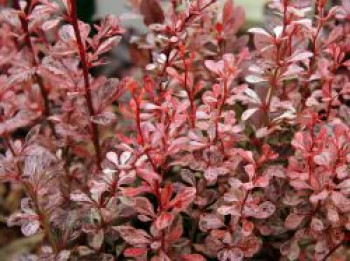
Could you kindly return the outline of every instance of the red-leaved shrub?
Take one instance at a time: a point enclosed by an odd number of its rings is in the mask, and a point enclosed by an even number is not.
[[[19,225],[25,237],[40,233],[44,235],[42,246],[34,253],[20,260],[150,260],[155,261],[178,260],[190,261],[215,260],[225,261],[254,260],[325,260],[341,247],[347,247],[350,232],[350,1],[344,0],[337,6],[326,0],[269,0],[267,8],[271,14],[266,28],[251,28],[244,34],[245,15],[242,8],[227,0],[222,8],[215,0],[174,0],[161,3],[157,0],[129,1],[143,16],[148,33],[130,38],[135,67],[121,80],[96,75],[96,67],[107,64],[106,55],[122,37],[125,31],[116,17],[109,15],[92,27],[77,19],[76,0],[40,0],[24,1],[14,0],[11,7],[2,8],[0,15],[0,132],[1,138],[0,179],[13,187],[20,185],[25,193],[20,205],[21,211],[8,217],[8,226]]]

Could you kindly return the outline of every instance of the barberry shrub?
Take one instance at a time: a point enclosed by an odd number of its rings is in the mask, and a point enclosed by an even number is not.
[[[18,225],[25,236],[43,234],[42,246],[20,260],[149,260],[156,261],[177,260],[192,261],[213,260],[228,261],[251,260],[325,260],[347,245],[350,234],[350,54],[350,1],[344,0],[337,6],[326,0],[307,1],[271,0],[267,4],[271,14],[266,28],[251,28],[244,34],[245,15],[243,9],[228,0],[222,5],[216,0],[175,0],[163,2],[156,0],[129,1],[133,8],[143,16],[148,33],[130,38],[130,55],[135,66],[120,80],[96,74],[96,68],[102,66],[114,67],[106,55],[120,41],[125,31],[116,17],[109,15],[92,27],[77,19],[76,0],[37,0],[27,1],[15,0],[0,12],[0,133],[1,137],[0,178],[11,189],[20,186],[24,193],[19,212],[8,216],[8,226]]]

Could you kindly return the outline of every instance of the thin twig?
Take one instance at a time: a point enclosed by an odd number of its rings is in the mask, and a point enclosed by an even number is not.
[[[93,106],[92,97],[90,88],[89,71],[89,67],[86,55],[86,51],[82,40],[78,23],[77,12],[77,0],[70,0],[70,8],[69,19],[73,27],[75,34],[79,51],[79,56],[80,56],[83,73],[84,81],[85,93],[85,97],[90,117],[94,117],[96,115]],[[90,123],[94,147],[96,156],[98,170],[102,170],[101,165],[102,160],[100,143],[99,138],[99,132],[98,125],[89,119]]]
[[[41,224],[45,233],[45,235],[49,241],[50,244],[54,252],[56,253],[58,249],[57,248],[56,238],[55,237],[51,230],[50,226],[50,222],[44,211],[42,211],[37,200],[37,196],[32,187],[29,183],[22,181],[23,186],[27,194],[33,201],[36,213],[40,218]],[[14,158],[18,157],[16,152],[13,146],[12,145],[8,135],[6,133],[3,138],[5,142],[6,145]],[[23,169],[19,162],[16,163],[17,171],[21,174],[23,174]]]
[[[44,114],[50,128],[53,134],[56,138],[58,137],[54,126],[52,122],[47,119],[51,116],[50,107],[49,96],[42,78],[35,72],[34,76],[33,77],[35,81],[39,86],[40,92],[43,100],[44,106]],[[37,68],[39,64],[39,63],[36,56],[31,39],[30,40],[30,35],[27,18],[20,14],[19,17],[21,25],[21,27],[24,33],[24,39],[25,43],[29,50],[32,54],[33,60],[32,59],[33,66]],[[22,11],[19,4],[19,0],[14,0],[14,6],[18,11]]]

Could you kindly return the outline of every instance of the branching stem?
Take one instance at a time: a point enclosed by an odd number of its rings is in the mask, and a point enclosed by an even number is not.
[[[79,27],[77,15],[77,0],[70,0],[70,8],[69,19],[73,27],[76,38],[79,51],[79,55],[81,60],[81,64],[83,72],[85,93],[85,97],[90,117],[91,118],[96,115],[93,106],[92,96],[90,88],[89,71],[89,67],[86,55],[86,51],[85,46],[82,40]],[[91,128],[91,135],[92,135],[98,169],[101,170],[101,164],[102,160],[100,143],[99,138],[99,132],[98,125],[89,119]]]
[[[24,39],[25,43],[29,50],[32,54],[33,60],[32,59],[33,66],[37,68],[39,64],[39,63],[36,56],[31,39],[30,40],[30,35],[27,18],[24,15],[20,14],[19,17],[22,29],[24,33]],[[51,115],[50,106],[49,95],[45,87],[45,85],[42,78],[36,73],[35,73],[33,77],[35,81],[39,86],[44,105],[44,114],[46,119],[48,119]],[[55,128],[53,124],[49,119],[48,123],[51,130],[54,136],[57,138],[57,134]],[[19,4],[19,0],[14,0],[14,6],[18,11],[22,11]]]

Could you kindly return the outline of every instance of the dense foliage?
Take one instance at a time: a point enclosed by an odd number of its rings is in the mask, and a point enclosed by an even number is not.
[[[116,17],[108,15],[92,28],[77,19],[77,0],[41,0],[23,1],[15,0],[11,6],[2,9],[0,15],[0,129],[2,152],[0,159],[0,180],[14,187],[19,184],[25,193],[20,211],[8,217],[8,226],[19,225],[25,237],[43,232],[44,241],[36,253],[20,258],[24,260],[183,260],[187,261],[218,260],[222,261],[255,260],[325,260],[341,247],[346,247],[350,228],[350,2],[343,0],[338,7],[325,0],[308,1],[270,0],[267,7],[271,13],[266,28],[251,28],[244,34],[245,15],[242,8],[227,0],[223,8],[214,0],[172,0],[162,4],[156,0],[130,0],[132,7],[144,17],[147,34],[130,38],[130,53],[135,65],[122,80],[95,75],[95,68],[107,64],[106,55],[121,38],[125,31]]]

